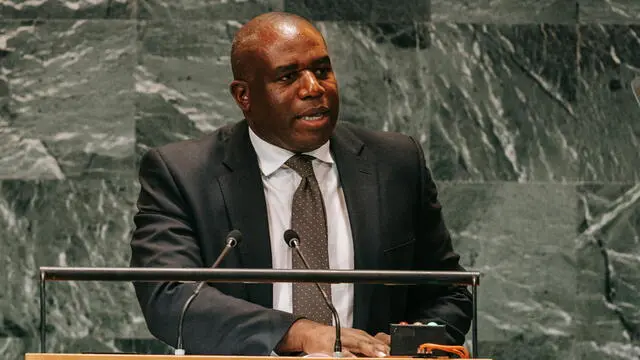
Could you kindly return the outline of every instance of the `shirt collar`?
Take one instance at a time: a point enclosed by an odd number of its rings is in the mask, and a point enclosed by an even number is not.
[[[249,127],[249,134],[250,140],[257,154],[259,166],[263,175],[267,177],[274,173],[277,169],[281,168],[288,159],[296,153],[290,151],[271,144],[257,136],[253,130]],[[321,161],[332,165],[334,162],[330,152],[330,144],[328,140],[320,147],[312,151],[303,153],[314,157]]]

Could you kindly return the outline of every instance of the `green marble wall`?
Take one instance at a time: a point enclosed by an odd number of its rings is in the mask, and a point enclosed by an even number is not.
[[[1,0],[0,5],[0,270],[0,357],[9,360],[20,360],[25,352],[39,350],[38,266],[127,266],[129,258],[129,239],[137,190],[136,174],[138,157],[149,147],[204,134],[241,116],[228,94],[230,40],[241,23],[268,10],[285,10],[311,17],[326,36],[340,82],[343,117],[368,127],[411,134],[421,140],[439,187],[447,221],[466,268],[483,271],[479,305],[481,355],[498,359],[640,359],[640,110],[632,96],[629,81],[640,74],[640,0],[469,0],[461,1],[303,0]],[[129,284],[76,282],[49,285],[49,350],[58,352],[103,351],[163,352],[168,349],[150,337]]]

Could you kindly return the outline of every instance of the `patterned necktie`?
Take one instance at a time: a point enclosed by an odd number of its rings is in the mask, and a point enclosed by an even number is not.
[[[293,229],[298,233],[305,257],[311,269],[329,269],[327,227],[325,210],[321,192],[312,167],[313,156],[297,154],[293,156],[284,163],[298,173],[302,179],[294,194],[293,198],[291,224]],[[293,283],[293,313],[311,320],[328,325],[332,325],[332,313],[327,307],[317,287],[312,283]],[[295,250],[292,255],[293,269],[305,269],[304,265]],[[331,293],[330,284],[320,284],[330,298]]]

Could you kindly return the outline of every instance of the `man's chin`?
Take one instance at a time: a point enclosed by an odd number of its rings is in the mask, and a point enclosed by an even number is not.
[[[298,129],[303,131],[297,131],[295,137],[291,139],[292,143],[295,147],[297,152],[307,152],[312,151],[320,147],[325,144],[329,140],[332,135],[334,130],[334,126],[328,123],[327,126],[311,130],[312,129]]]
[[[311,138],[299,139],[295,142],[295,146],[292,147],[294,152],[309,152],[317,149],[323,145],[329,140],[330,136],[323,136],[321,137],[315,137]]]

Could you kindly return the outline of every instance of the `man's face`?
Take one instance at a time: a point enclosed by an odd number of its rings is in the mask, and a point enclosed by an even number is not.
[[[304,152],[314,150],[326,142],[330,137],[337,121],[339,110],[339,99],[337,83],[331,65],[329,55],[322,37],[311,25],[303,23],[274,25],[274,30],[264,36],[264,44],[256,56],[254,77],[249,82],[250,104],[247,119],[258,136],[275,145],[296,152]]]

